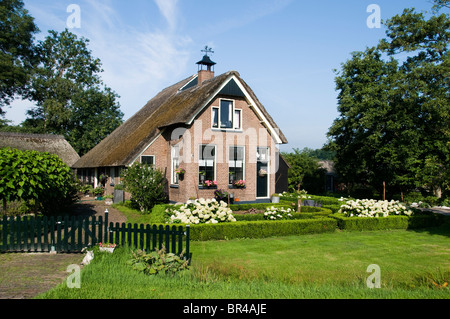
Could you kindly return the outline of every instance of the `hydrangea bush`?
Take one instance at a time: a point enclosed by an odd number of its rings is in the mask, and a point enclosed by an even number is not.
[[[284,209],[286,208],[276,208],[272,206],[273,207],[268,207],[264,213],[264,218],[267,220],[282,220],[291,219],[293,218],[292,213],[291,215],[292,211],[290,208]]]
[[[181,206],[171,209],[166,209],[166,213],[170,215],[169,222],[170,223],[196,224],[207,223],[234,222],[236,221],[232,213],[232,211],[225,202],[221,201],[219,202],[214,199],[202,199],[195,200]]]
[[[410,216],[413,212],[404,205],[398,201],[394,201],[366,199],[361,200],[351,200],[346,202],[346,204],[342,205],[338,213],[343,213],[347,217],[386,217],[390,215],[406,215]]]

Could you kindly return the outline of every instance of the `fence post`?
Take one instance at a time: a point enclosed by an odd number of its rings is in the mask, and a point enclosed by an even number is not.
[[[105,209],[105,213],[104,228],[104,242],[108,242],[109,225],[108,220],[109,222],[109,213],[108,209]]]
[[[190,231],[190,225],[186,225],[186,259],[190,259],[189,245]]]
[[[8,233],[7,235],[8,227],[8,223],[7,216],[5,215],[3,216],[2,229],[2,237],[3,241],[2,244],[2,251],[6,251],[7,249]]]

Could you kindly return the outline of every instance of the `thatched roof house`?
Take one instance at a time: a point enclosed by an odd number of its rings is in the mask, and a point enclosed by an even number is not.
[[[56,135],[40,134],[12,133],[14,132],[0,132],[0,148],[7,147],[15,148],[21,150],[32,150],[42,152],[46,152],[57,155],[65,163],[70,167],[79,160],[79,156],[72,146],[67,142],[63,136]]]
[[[278,143],[286,144],[287,140],[264,107],[259,101],[253,92],[236,71],[231,71],[202,82],[201,86],[197,85],[198,79],[197,75],[189,77],[163,90],[152,99],[140,110],[74,164],[74,168],[108,167],[115,166],[130,166],[136,158],[164,128],[176,125],[191,125],[198,114],[210,103],[212,98],[227,91],[231,92],[236,89],[238,80],[249,94],[259,110],[273,131],[278,137]]]
[[[218,188],[231,189],[242,201],[267,200],[275,190],[275,176],[279,155],[277,145],[287,143],[286,138],[252,90],[236,71],[230,71],[214,77],[212,67],[215,63],[205,58],[199,62],[199,72],[161,91],[141,109],[81,158],[73,165],[81,182],[93,184],[95,188],[101,182],[108,194],[120,180],[121,170],[136,162],[151,164],[164,171],[169,185],[169,200],[183,202],[192,197],[214,197],[202,181],[214,181]],[[245,180],[245,187],[234,188],[234,180]],[[183,168],[186,172],[180,179],[178,168]],[[260,171],[268,171],[267,175],[257,173]],[[207,70],[202,70],[203,66],[207,66]]]

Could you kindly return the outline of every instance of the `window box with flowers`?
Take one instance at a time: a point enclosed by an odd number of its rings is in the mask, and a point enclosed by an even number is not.
[[[246,181],[244,180],[234,180],[232,184],[233,188],[242,189],[244,189],[246,186]]]
[[[205,180],[202,184],[202,188],[215,189],[217,188],[217,181]]]

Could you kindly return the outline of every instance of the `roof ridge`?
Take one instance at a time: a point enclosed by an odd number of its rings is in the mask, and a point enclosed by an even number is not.
[[[65,139],[63,135],[47,134],[26,133],[19,132],[0,132],[0,135],[8,136],[21,137],[39,138],[54,139]]]

